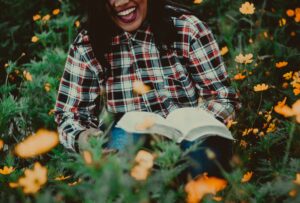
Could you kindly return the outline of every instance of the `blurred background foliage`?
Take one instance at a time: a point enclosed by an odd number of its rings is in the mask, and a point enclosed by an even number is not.
[[[175,144],[165,142],[153,144],[153,152],[158,155],[153,173],[145,183],[133,180],[128,172],[133,164],[133,158],[137,148],[121,159],[115,155],[105,159],[100,150],[101,143],[95,143],[95,147],[91,150],[94,160],[94,166],[87,165],[82,156],[69,154],[60,145],[47,154],[30,159],[21,159],[13,154],[14,146],[26,137],[41,128],[56,130],[53,114],[54,105],[69,46],[84,25],[86,20],[84,12],[85,2],[65,0],[34,0],[30,1],[18,0],[0,0],[1,13],[0,30],[0,138],[5,143],[1,152],[0,170],[5,166],[12,166],[16,169],[9,175],[0,174],[0,200],[11,202],[94,202],[185,202],[184,184],[179,183],[177,178],[182,170],[179,163],[185,156]],[[294,118],[287,118],[274,112],[274,106],[286,97],[289,107],[298,100],[300,94],[294,84],[300,82],[297,78],[300,68],[300,55],[299,51],[300,37],[299,21],[295,15],[291,17],[286,13],[289,9],[293,10],[300,9],[299,0],[254,0],[255,12],[251,15],[244,15],[238,10],[245,1],[235,0],[205,0],[201,1],[177,0],[177,1],[195,10],[202,21],[206,22],[212,30],[223,53],[223,58],[227,66],[232,83],[238,92],[243,106],[230,128],[237,140],[234,147],[233,172],[227,176],[229,184],[220,194],[223,202],[300,202],[300,175],[297,183],[296,175],[300,173],[300,150],[299,125]],[[33,195],[25,195],[22,190],[9,187],[9,183],[18,180],[27,168],[31,168],[36,160],[48,168],[48,182],[40,192]],[[236,63],[236,57],[241,54],[253,54],[253,62],[246,64]],[[254,91],[254,85],[266,83],[269,89],[259,92]],[[245,172],[252,172],[253,178],[245,183],[240,182]],[[61,174],[72,177],[63,181],[54,181]],[[204,202],[215,202],[212,196],[207,196]],[[277,62],[288,62],[284,67],[278,68]],[[292,76],[288,79],[282,75],[292,72]],[[71,185],[80,178],[82,183]],[[242,74],[244,78],[239,79],[238,74]]]

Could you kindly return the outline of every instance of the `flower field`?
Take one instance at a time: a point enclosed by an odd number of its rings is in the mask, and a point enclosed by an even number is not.
[[[150,141],[150,147],[134,146],[125,154],[108,154],[100,149],[107,138],[92,139],[90,149],[81,154],[70,153],[60,145],[53,113],[59,84],[64,68],[69,46],[86,22],[84,11],[84,1],[56,0],[35,0],[31,1],[17,0],[0,0],[1,12],[0,77],[0,202],[137,202],[141,203],[164,202],[168,203],[177,202],[195,203],[200,202],[242,202],[300,202],[300,45],[300,2],[296,0],[256,0],[249,2],[238,0],[177,0],[197,12],[200,19],[208,24],[212,30],[218,43],[233,86],[239,94],[242,107],[236,114],[235,120],[230,120],[227,125],[235,137],[234,154],[231,163],[233,169],[230,173],[223,172],[224,178],[211,177],[206,174],[200,174],[198,179],[182,178],[182,173],[189,162],[186,151],[181,151],[180,147],[174,143],[155,137]],[[208,157],[214,161],[214,154],[207,151]]]

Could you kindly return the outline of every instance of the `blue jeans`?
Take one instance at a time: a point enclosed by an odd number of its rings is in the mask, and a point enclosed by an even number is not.
[[[219,168],[215,163],[215,162],[209,159],[206,154],[205,149],[208,148],[213,151],[216,157],[216,161],[220,164],[225,171],[230,171],[229,161],[232,156],[232,141],[227,139],[215,136],[211,136],[202,142],[196,150],[189,153],[188,156],[194,164],[190,164],[185,172],[190,173],[194,177],[205,172],[207,172],[209,176],[223,177],[221,172]],[[137,143],[145,134],[132,133],[128,133],[121,128],[113,127],[111,133],[110,138],[107,144],[107,148],[116,149],[120,151],[124,151],[128,145]],[[184,140],[180,144],[181,149],[185,150],[192,146],[196,142],[192,142]]]

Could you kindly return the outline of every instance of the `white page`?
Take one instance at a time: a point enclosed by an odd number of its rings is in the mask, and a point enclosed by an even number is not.
[[[183,108],[177,109],[173,111],[168,115],[167,120],[173,126],[181,131],[185,135],[192,129],[197,127],[210,125],[208,126],[220,126],[224,127],[225,125],[219,121],[211,114],[199,108],[187,107]]]

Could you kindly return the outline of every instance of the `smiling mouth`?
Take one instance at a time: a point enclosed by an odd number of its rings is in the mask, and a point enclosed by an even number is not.
[[[137,7],[132,7],[127,9],[126,9],[119,12],[117,14],[118,19],[124,23],[132,23],[137,17]]]

